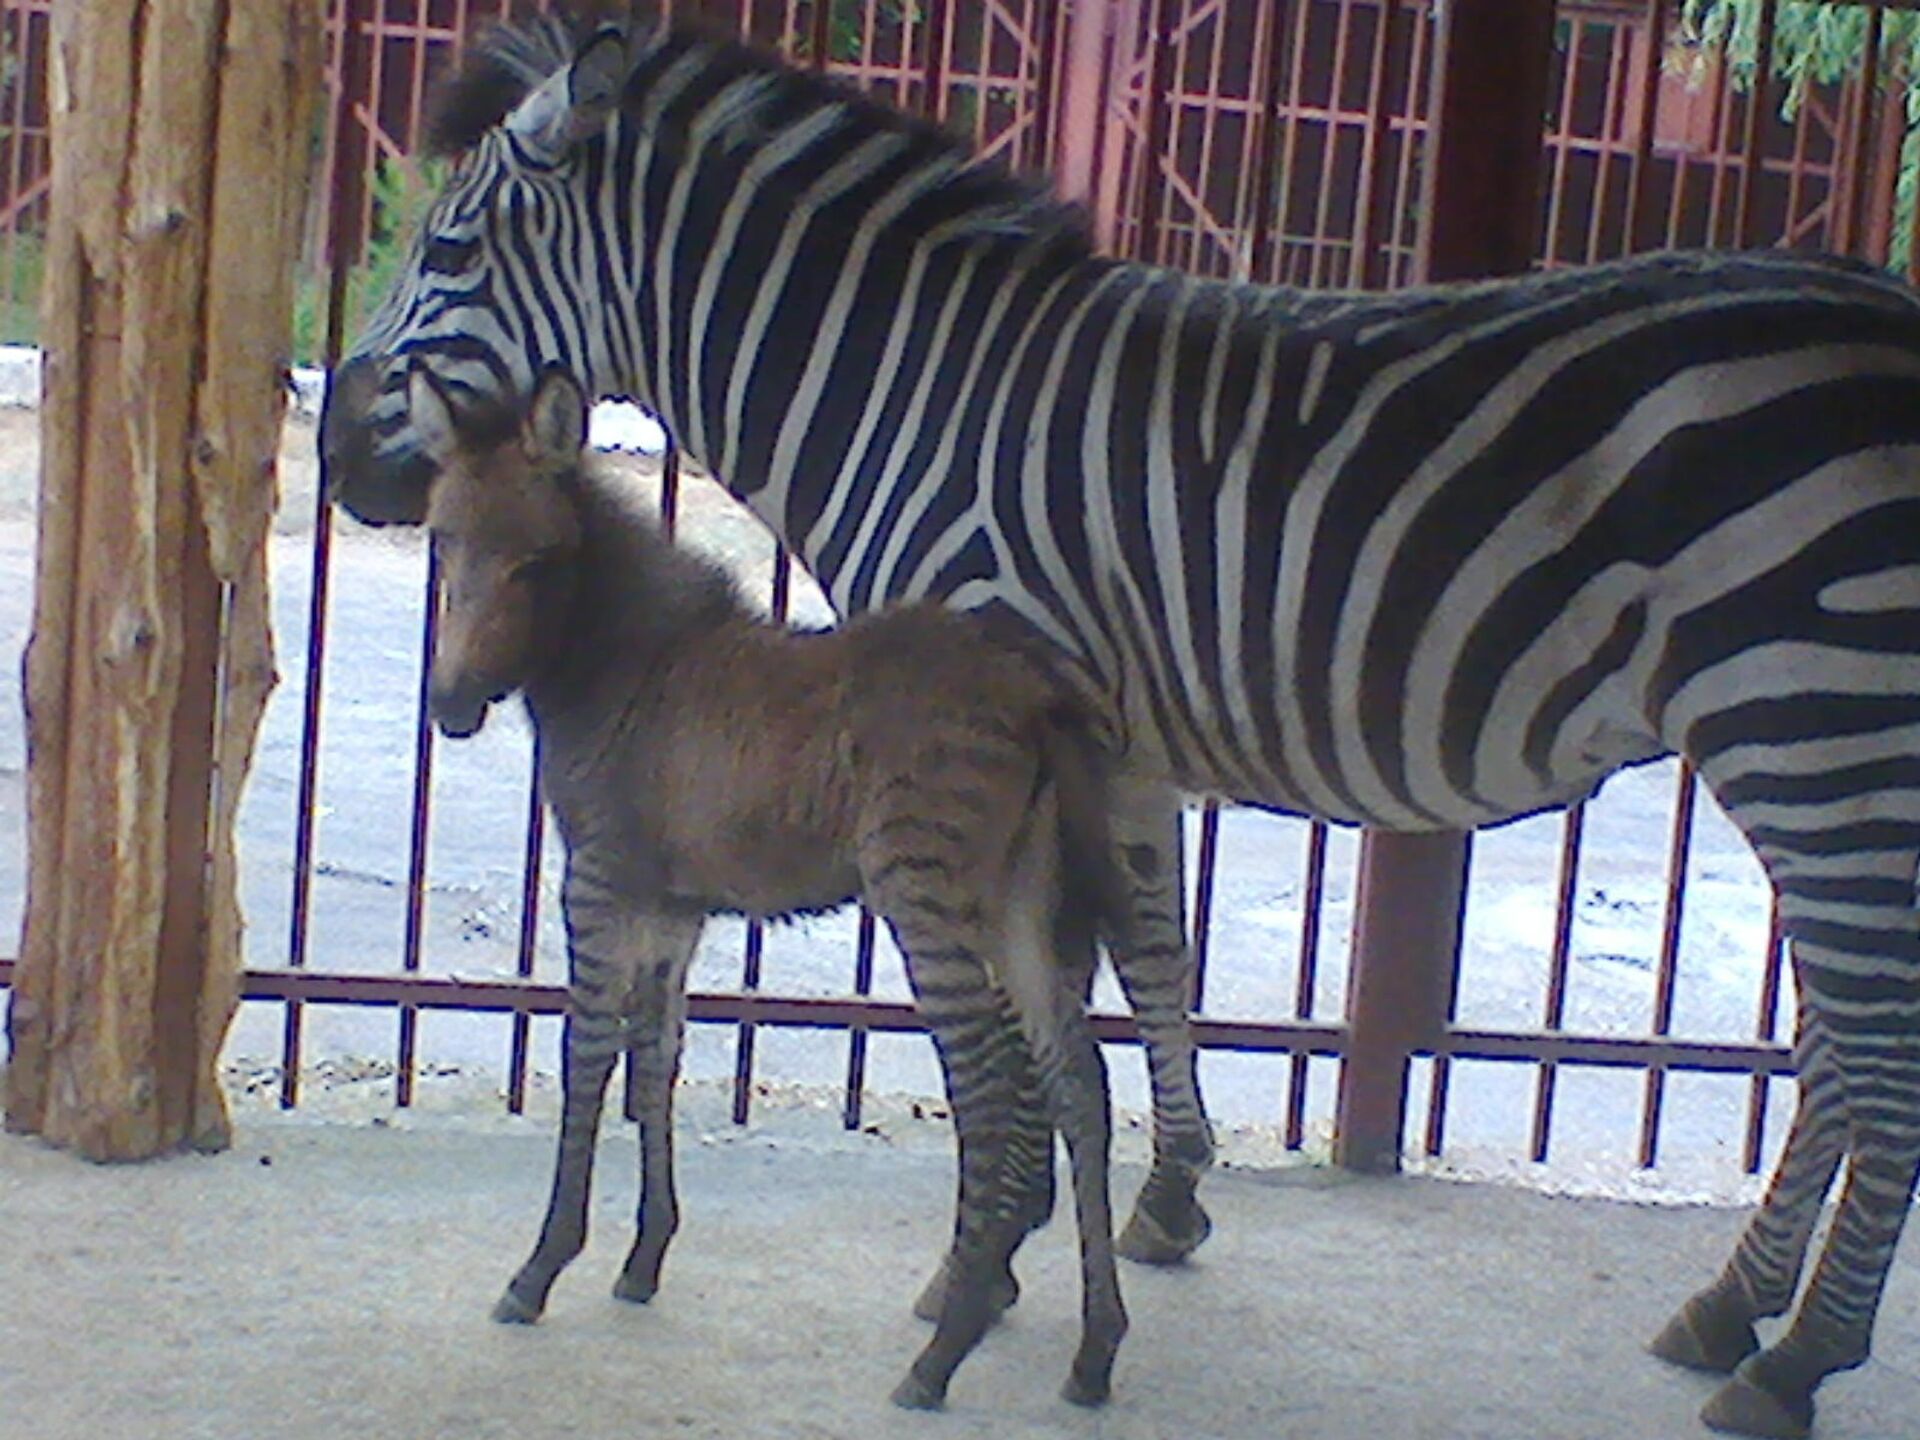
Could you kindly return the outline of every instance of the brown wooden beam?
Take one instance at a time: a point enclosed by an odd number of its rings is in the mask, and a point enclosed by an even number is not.
[[[28,905],[11,1016],[5,1123],[96,1159],[131,1159],[228,1138],[215,1064],[239,992],[241,953],[231,826],[272,675],[265,563],[312,113],[320,72],[321,0],[61,0],[52,11],[52,195],[44,287],[41,512],[34,625],[28,665]]]

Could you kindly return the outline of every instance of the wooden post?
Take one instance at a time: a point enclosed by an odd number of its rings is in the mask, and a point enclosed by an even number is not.
[[[297,253],[320,69],[323,0],[63,0],[54,7],[51,58],[52,200],[43,285],[44,394],[35,616],[27,663],[29,868],[26,919],[11,1011],[5,1123],[96,1159],[136,1159],[183,1146],[220,1147],[229,1136],[216,1059],[237,999],[241,957],[232,826],[259,719],[274,678],[268,626],[266,559]]]
[[[1526,270],[1535,256],[1539,218],[1539,177],[1554,14],[1553,0],[1448,0],[1435,52],[1436,102],[1422,197],[1422,276],[1435,282]],[[1409,1058],[1444,1034],[1455,994],[1469,837],[1452,833],[1408,835],[1369,831],[1363,839],[1349,995],[1349,1033],[1341,1070],[1335,1141],[1335,1163],[1360,1170],[1389,1171],[1399,1168]]]

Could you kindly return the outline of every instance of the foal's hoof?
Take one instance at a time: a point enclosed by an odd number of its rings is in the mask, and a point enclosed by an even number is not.
[[[1116,1243],[1116,1254],[1138,1263],[1157,1266],[1168,1266],[1182,1262],[1207,1239],[1211,1232],[1211,1221],[1204,1209],[1196,1202],[1192,1205],[1188,1224],[1175,1234],[1144,1208],[1136,1208]]]
[[[953,1259],[949,1254],[926,1284],[913,1305],[913,1313],[916,1318],[931,1323],[939,1320],[943,1312],[947,1293],[952,1281]],[[989,1323],[997,1322],[1019,1297],[1019,1286],[1010,1274],[997,1280],[988,1291]]]
[[[491,1312],[491,1317],[496,1323],[530,1325],[538,1321],[541,1315],[541,1308],[524,1301],[509,1288],[497,1302]]]
[[[1810,1432],[1814,1415],[1810,1398],[1798,1405],[1789,1404],[1749,1377],[1744,1365],[1708,1402],[1701,1412],[1702,1423],[1714,1431],[1771,1440],[1804,1440]]]
[[[659,1289],[657,1277],[623,1272],[613,1285],[612,1292],[615,1298],[634,1304],[647,1304],[655,1295]]]
[[[1716,1316],[1712,1303],[1704,1295],[1691,1297],[1647,1347],[1652,1355],[1676,1366],[1719,1374],[1732,1374],[1743,1360],[1758,1349],[1758,1340],[1750,1323]]]
[[[945,1404],[945,1386],[934,1384],[911,1372],[896,1386],[890,1397],[893,1404],[904,1409],[926,1411],[937,1411],[943,1409]]]
[[[1105,1404],[1110,1397],[1111,1387],[1110,1376],[1087,1376],[1071,1373],[1060,1391],[1064,1400],[1081,1408],[1096,1408]]]

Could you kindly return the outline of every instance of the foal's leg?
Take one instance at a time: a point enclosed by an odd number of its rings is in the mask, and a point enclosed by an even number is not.
[[[534,1252],[513,1278],[492,1312],[495,1321],[530,1324],[541,1316],[555,1278],[585,1247],[595,1147],[607,1082],[626,1041],[621,1004],[630,989],[627,958],[619,944],[621,910],[608,887],[584,873],[580,857],[570,856],[562,890],[569,945],[569,1004],[562,1039],[563,1106],[557,1158],[547,1213]]]
[[[1016,1215],[1022,1234],[1046,1222],[1053,1205],[1053,1124],[1042,1099],[1026,1042],[1010,1009],[1003,1008],[997,1024],[980,1032],[977,1046],[968,1048],[969,1063],[992,1075],[1007,1108],[1007,1129],[984,1142],[979,1124],[961,1121],[962,1105],[956,1094],[954,1063],[938,1031],[933,1036],[955,1125],[959,1155],[953,1244],[914,1302],[913,1313],[919,1319],[936,1322],[943,1312],[962,1241],[971,1221],[1000,1206]],[[989,1288],[991,1314],[995,1319],[1018,1301],[1019,1285],[1011,1270],[1011,1250]],[[1000,1158],[993,1174],[991,1155],[981,1150],[989,1142]],[[977,1088],[980,1080],[969,1077],[968,1087]],[[969,1099],[970,1114],[981,1103]]]
[[[1144,1041],[1153,1101],[1153,1166],[1118,1242],[1119,1253],[1140,1263],[1169,1264],[1183,1260],[1209,1236],[1212,1222],[1196,1197],[1197,1185],[1214,1160],[1214,1144],[1196,1073],[1197,1053],[1190,1026],[1194,973],[1184,927],[1183,850],[1179,796],[1165,787],[1119,777],[1112,782],[1110,822],[1119,874],[1129,893],[1128,934],[1112,947],[1112,960]]]
[[[1059,957],[1053,947],[1062,940],[1052,919],[1060,888],[1049,872],[1057,858],[1050,846],[1053,831],[1037,824],[1011,870],[1016,880],[1003,932],[1005,944],[996,973],[1019,1015],[1050,1108],[1067,1144],[1073,1179],[1082,1268],[1082,1338],[1062,1394],[1075,1405],[1098,1405],[1109,1397],[1113,1362],[1128,1325],[1116,1271],[1109,1184],[1111,1113],[1106,1067],[1086,1016],[1081,956]]]
[[[686,976],[703,924],[697,916],[633,915],[622,942],[630,947],[632,984],[625,1006],[629,1093],[639,1130],[640,1189],[636,1217],[636,1236],[613,1291],[615,1297],[643,1304],[657,1292],[662,1261],[680,1222],[674,1178],[673,1099],[683,1047],[687,1008]]]

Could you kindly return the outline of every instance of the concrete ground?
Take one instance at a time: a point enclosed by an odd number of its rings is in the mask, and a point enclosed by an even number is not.
[[[535,1232],[550,1160],[545,1121],[445,1117],[284,1120],[250,1109],[230,1153],[123,1168],[96,1168],[19,1137],[0,1137],[0,1436],[5,1440],[530,1440],[621,1437],[972,1440],[1299,1437],[1303,1440],[1631,1440],[1706,1434],[1693,1418],[1711,1383],[1661,1366],[1639,1350],[1675,1302],[1713,1272],[1743,1219],[1739,1212],[1562,1199],[1496,1186],[1350,1179],[1315,1168],[1216,1174],[1205,1191],[1217,1228],[1196,1262],[1179,1272],[1123,1271],[1133,1323],[1104,1412],[1077,1412],[1056,1397],[1076,1335],[1077,1295],[1070,1226],[1056,1222],[1028,1247],[1023,1301],[957,1376],[946,1415],[905,1414],[885,1398],[926,1333],[907,1308],[942,1243],[952,1186],[941,1128],[881,1114],[866,1134],[842,1135],[827,1112],[767,1106],[745,1131],[726,1125],[718,1096],[692,1095],[681,1121],[683,1227],[655,1302],[630,1308],[607,1294],[628,1239],[635,1147],[624,1132],[604,1140],[593,1244],[558,1286],[546,1321],[531,1330],[492,1325],[486,1312]],[[1911,1237],[1887,1296],[1876,1360],[1828,1387],[1817,1432],[1825,1440],[1895,1440],[1920,1434],[1920,1242]],[[1141,1172],[1124,1164],[1116,1188],[1127,1204]]]

